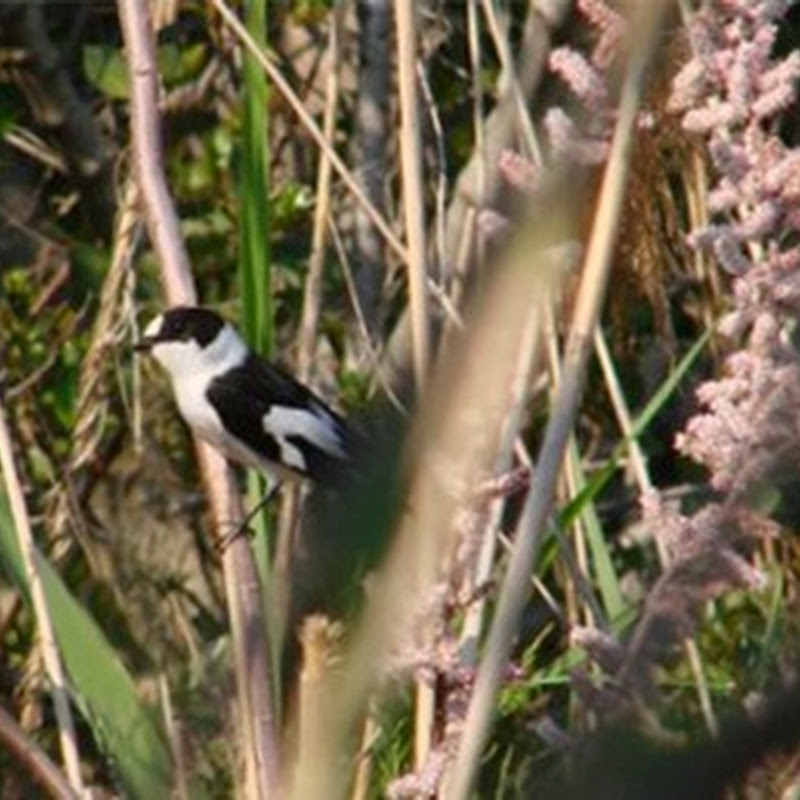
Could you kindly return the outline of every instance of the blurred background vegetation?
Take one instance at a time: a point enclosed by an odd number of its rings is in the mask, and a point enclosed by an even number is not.
[[[0,388],[38,544],[84,619],[67,618],[79,650],[100,633],[106,641],[86,675],[64,654],[72,680],[100,684],[112,672],[121,682],[102,691],[128,696],[140,709],[101,710],[77,691],[80,749],[85,780],[103,795],[143,796],[173,784],[184,797],[233,797],[238,766],[229,634],[217,555],[206,529],[206,510],[188,433],[176,415],[163,375],[135,362],[130,348],[141,324],[162,307],[158,271],[132,194],[127,70],[114,2],[0,2]],[[729,303],[731,281],[711,259],[699,259],[685,244],[693,223],[688,190],[708,163],[701,144],[662,109],[686,48],[679,16],[671,14],[644,101],[660,124],[639,132],[603,323],[609,366],[594,360],[574,434],[584,484],[563,481],[551,535],[542,552],[480,778],[479,797],[522,796],[603,722],[575,688],[575,671],[600,681],[570,631],[594,622],[598,604],[616,636],[626,637],[663,569],[652,534],[639,522],[638,492],[609,390],[609,368],[638,424],[635,434],[654,486],[688,513],[715,496],[702,469],[672,448],[675,437],[696,408],[694,388],[721,368],[721,345],[707,334]],[[305,377],[356,418],[387,395],[413,407],[404,266],[337,177],[319,194],[320,150],[276,88],[245,83],[240,44],[207,2],[151,3],[156,21],[166,165],[201,300],[240,323],[253,344]],[[423,167],[432,277],[460,308],[491,279],[491,260],[504,249],[502,233],[459,262],[458,205],[471,197],[513,231],[530,195],[487,159],[482,188],[473,167],[477,143],[494,136],[489,152],[520,151],[523,135],[503,127],[499,112],[508,105],[502,50],[480,3],[418,2]],[[758,487],[754,502],[773,517],[782,533],[752,548],[766,584],[759,590],[738,589],[701,603],[691,651],[675,648],[653,668],[646,705],[623,720],[655,745],[675,748],[712,739],[727,716],[755,707],[797,675],[798,647],[797,465]],[[373,203],[403,237],[392,9],[388,3],[306,1],[269,3],[266,16],[268,53],[319,125],[329,108],[332,144]],[[38,642],[7,507],[0,505],[0,703],[57,762],[56,732]],[[541,65],[554,41],[585,49],[598,34],[570,3],[559,26],[546,26],[534,3],[494,3],[497,31],[516,64],[520,91],[535,127],[551,106],[571,103],[565,83]],[[360,796],[377,797],[412,768],[412,701],[408,683],[398,680],[376,711]],[[796,796],[797,753],[789,751],[740,781],[740,796]],[[142,709],[152,724],[153,785],[120,762],[127,726]],[[547,416],[547,382],[542,369],[520,425],[521,438],[535,453]],[[0,746],[0,796],[35,797],[34,785]],[[319,202],[326,205],[320,283],[309,291],[309,265]],[[524,498],[524,480],[505,496],[499,528],[510,535]],[[586,169],[575,186],[587,229],[599,170]],[[320,306],[310,345],[301,345],[300,322],[311,301]],[[260,134],[266,184],[253,179],[252,131]],[[780,46],[787,52],[796,45],[797,14],[782,20]],[[570,315],[574,277],[569,277],[558,310],[557,335]],[[780,119],[787,143],[798,139],[794,105]],[[501,548],[488,584],[489,608],[507,556]],[[538,55],[529,37],[535,24],[547,33]],[[625,765],[635,748],[609,757]],[[242,218],[263,208],[250,229]]]

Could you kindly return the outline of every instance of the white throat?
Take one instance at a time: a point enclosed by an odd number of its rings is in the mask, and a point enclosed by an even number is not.
[[[152,348],[152,356],[166,369],[176,386],[185,380],[203,383],[211,380],[218,375],[243,363],[248,353],[247,347],[232,327],[226,323],[212,342],[203,347],[195,340],[163,342],[157,342]]]

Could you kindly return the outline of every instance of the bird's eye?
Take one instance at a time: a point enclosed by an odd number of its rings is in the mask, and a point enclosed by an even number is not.
[[[186,322],[184,319],[178,318],[174,318],[170,321],[169,330],[169,337],[176,340],[185,340],[188,336],[188,332]]]

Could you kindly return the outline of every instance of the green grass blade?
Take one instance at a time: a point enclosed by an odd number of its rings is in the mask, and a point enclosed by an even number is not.
[[[576,518],[585,504],[594,500],[613,476],[621,459],[626,451],[630,441],[639,437],[647,428],[675,391],[710,339],[713,331],[706,331],[683,357],[633,422],[631,436],[623,439],[617,444],[605,465],[593,476],[584,489],[563,508],[559,516],[561,526],[567,526]]]
[[[582,507],[581,518],[585,529],[592,560],[593,569],[607,619],[615,619],[622,613],[626,605],[613,564],[610,551],[599,519],[593,503],[589,502]],[[570,442],[567,457],[574,460],[580,488],[587,485],[574,437]]]
[[[272,356],[274,345],[273,304],[271,286],[270,218],[268,174],[269,155],[267,103],[268,87],[265,72],[249,53],[244,53],[244,79],[241,175],[240,184],[240,242],[239,263],[241,314],[244,333],[252,347],[264,355]],[[269,508],[253,521],[254,535],[252,544],[259,576],[265,600],[265,619],[270,620],[272,608],[270,603],[272,570],[269,541]],[[245,24],[254,41],[262,47],[266,46],[266,0],[248,0],[245,4]],[[263,477],[251,469],[248,473],[248,504],[255,507],[262,498],[266,489]],[[272,652],[277,659],[280,648],[276,633],[272,630]],[[273,672],[277,684],[279,676],[276,662]]]
[[[156,714],[141,703],[134,681],[94,620],[78,602],[46,559],[39,554],[39,569],[59,647],[69,677],[75,703],[93,731],[97,742],[112,764],[127,797],[143,798],[169,797],[171,790],[171,756]],[[30,603],[28,582],[5,493],[0,492],[0,567],[12,580],[26,601]]]
[[[706,331],[683,357],[633,422],[631,437],[620,440],[605,463],[591,478],[575,497],[560,510],[557,523],[561,529],[566,529],[583,513],[586,506],[594,501],[613,477],[631,440],[641,436],[678,387],[709,341],[713,331]],[[595,570],[602,569],[602,575],[598,572],[597,579],[606,590],[611,586],[613,566],[607,557],[606,547],[593,540],[598,531],[589,530],[589,539],[595,559],[599,553],[600,561],[595,560]],[[542,574],[548,570],[559,552],[549,532],[537,571]],[[617,607],[616,601],[612,596],[606,597],[604,590],[602,597],[612,625],[616,617],[612,610]]]
[[[251,345],[258,351],[268,355],[272,353],[273,341],[271,281],[268,173],[268,157],[267,81],[262,69],[249,53],[244,53],[244,83],[241,173],[240,180],[240,244],[239,267],[243,330]],[[244,20],[249,32],[258,44],[264,46],[266,33],[266,0],[247,0]]]

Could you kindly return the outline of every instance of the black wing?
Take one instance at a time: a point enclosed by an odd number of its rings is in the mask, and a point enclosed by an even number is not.
[[[207,390],[207,395],[228,430],[262,457],[321,483],[334,485],[341,478],[342,468],[346,470],[350,455],[350,437],[345,421],[306,387],[262,358],[251,353],[242,365],[211,382]],[[292,409],[307,414],[330,432],[330,438],[316,440],[301,428],[296,431],[285,430],[278,434],[265,428],[264,418],[274,409]],[[302,454],[302,464],[287,462],[283,454],[286,445]],[[331,439],[339,444],[335,447],[331,447]]]

